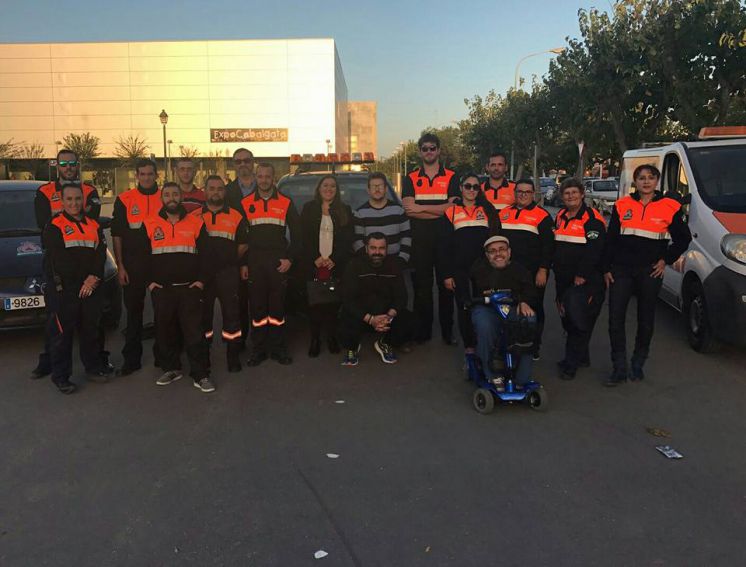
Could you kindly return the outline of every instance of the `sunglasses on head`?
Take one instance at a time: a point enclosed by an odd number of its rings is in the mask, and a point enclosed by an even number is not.
[[[437,151],[438,147],[434,145],[424,145],[419,148],[423,152],[432,152]]]
[[[57,162],[60,167],[65,167],[67,166],[74,167],[78,165],[78,161],[72,160],[61,160]]]
[[[463,185],[462,183],[462,188],[468,190],[472,190],[477,191],[481,189],[480,185],[478,184],[464,183]]]

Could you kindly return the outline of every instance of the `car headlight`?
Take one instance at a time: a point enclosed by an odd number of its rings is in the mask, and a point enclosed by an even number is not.
[[[721,241],[721,249],[725,256],[735,261],[746,265],[746,234],[727,234]]]

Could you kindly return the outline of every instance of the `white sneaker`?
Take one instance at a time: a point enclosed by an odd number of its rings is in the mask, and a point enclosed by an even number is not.
[[[155,384],[161,386],[167,385],[182,378],[183,376],[181,372],[176,370],[167,371],[158,378]]]

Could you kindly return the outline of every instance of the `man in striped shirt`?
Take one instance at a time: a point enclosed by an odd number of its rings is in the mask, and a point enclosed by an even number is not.
[[[353,242],[353,249],[356,254],[364,249],[364,241],[367,235],[374,233],[383,233],[386,237],[388,245],[387,250],[388,256],[395,256],[400,259],[403,267],[409,263],[411,250],[411,243],[410,222],[402,206],[387,199],[387,180],[384,174],[379,172],[369,174],[368,183],[368,190],[369,200],[358,208],[354,213],[354,222],[355,238]]]

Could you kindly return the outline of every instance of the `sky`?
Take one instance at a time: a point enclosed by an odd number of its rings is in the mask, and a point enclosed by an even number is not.
[[[513,84],[516,64],[524,55],[565,45],[567,37],[579,37],[577,9],[595,7],[608,10],[609,1],[553,0],[394,1],[284,0],[265,1],[237,0],[184,0],[173,2],[160,0],[113,2],[109,0],[0,0],[0,42],[124,41],[161,40],[311,38],[332,37],[336,42],[348,89],[349,100],[375,100],[378,104],[379,155],[390,155],[401,141],[417,138],[424,128],[446,126],[467,116],[464,99],[486,94],[492,89],[504,94]],[[533,75],[541,76],[547,71],[551,55],[531,57],[520,65],[520,74],[530,82]]]

